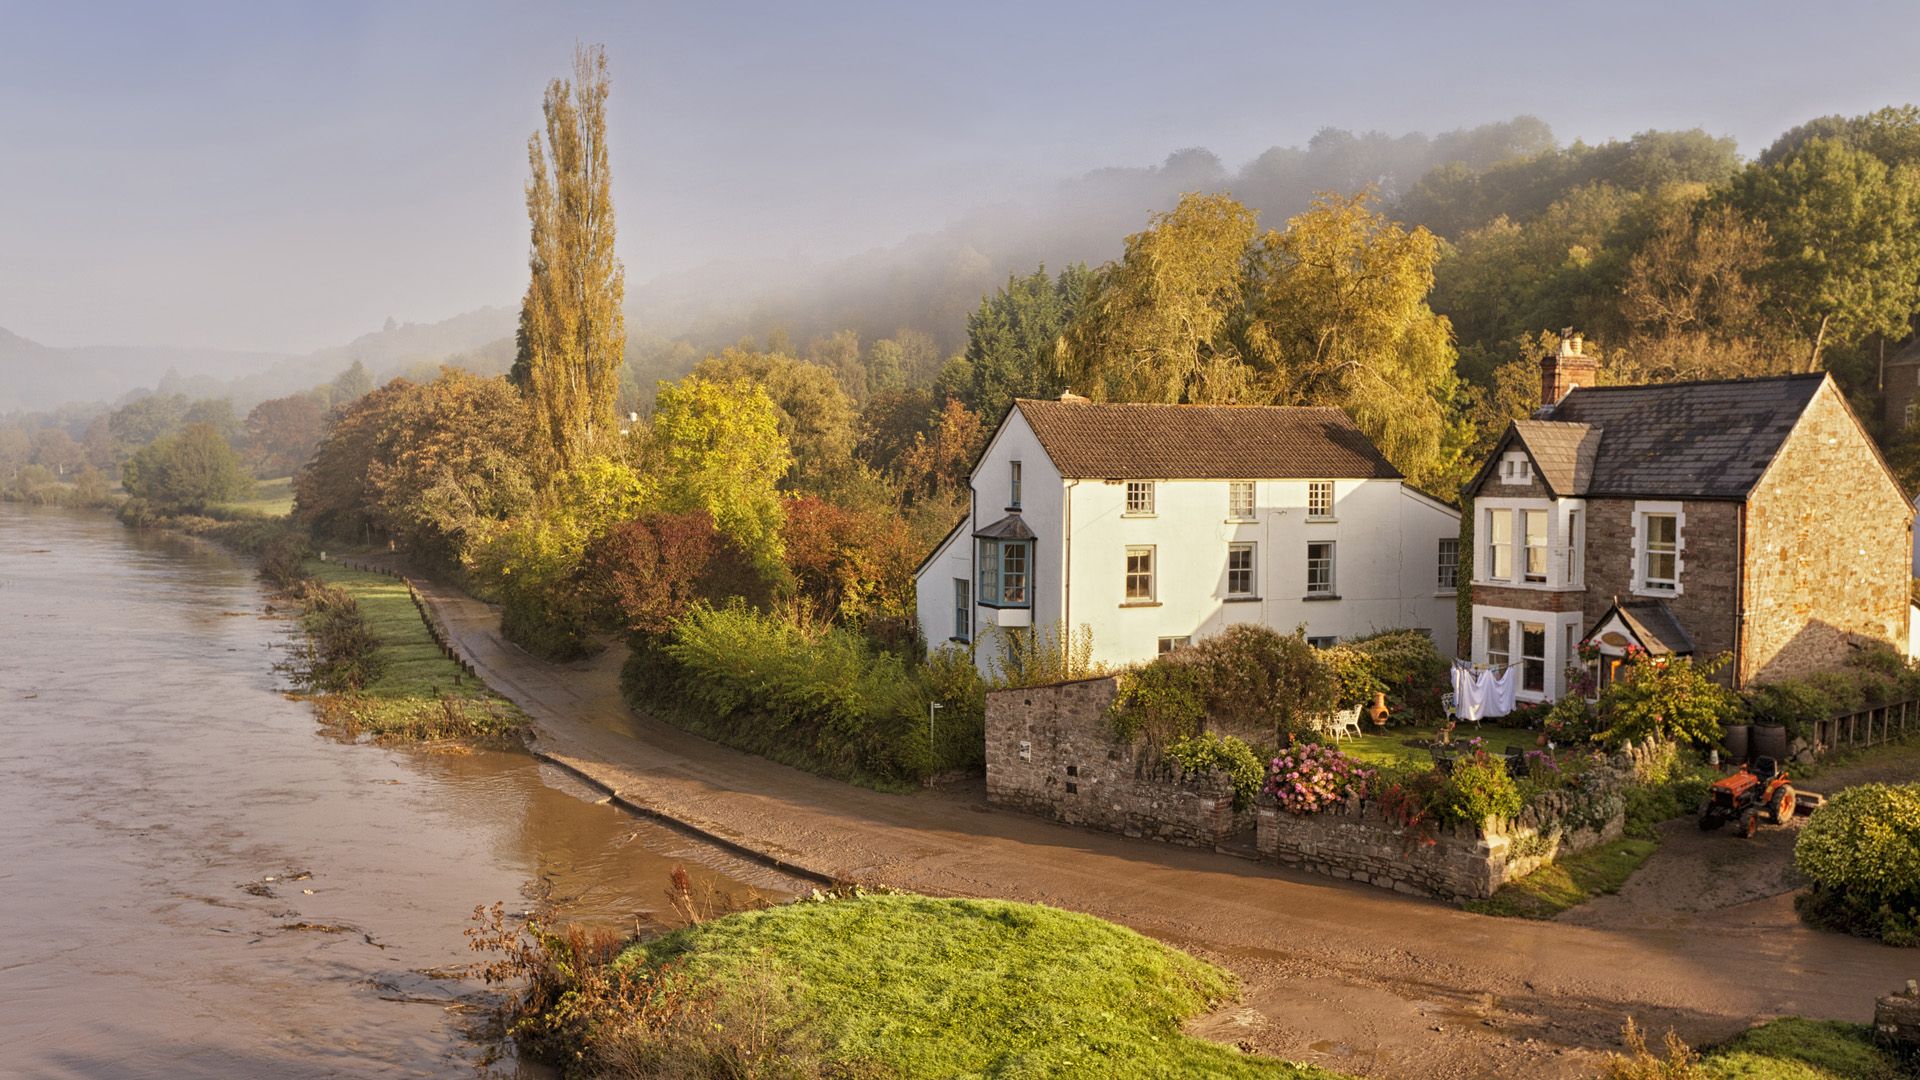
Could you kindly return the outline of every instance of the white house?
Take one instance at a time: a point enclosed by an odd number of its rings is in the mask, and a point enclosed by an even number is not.
[[[1429,631],[1443,655],[1454,654],[1458,513],[1410,487],[1342,411],[1329,408],[1094,403],[1067,395],[1058,401],[1018,400],[1000,424],[971,474],[971,510],[916,571],[920,626],[929,646],[982,640],[977,660],[984,671],[994,654],[984,645],[993,629],[1091,627],[1094,660],[1111,665],[1135,663],[1238,622],[1260,622],[1286,633],[1301,625],[1318,645],[1395,627]]]

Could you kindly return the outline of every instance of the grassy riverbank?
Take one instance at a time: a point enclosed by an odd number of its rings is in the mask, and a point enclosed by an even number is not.
[[[351,734],[366,733],[383,740],[421,740],[505,736],[521,725],[525,718],[514,705],[494,694],[442,652],[401,580],[310,559],[301,568],[312,579],[351,596],[373,641],[370,679],[356,690],[320,694],[316,698],[323,720]]]
[[[771,1076],[1008,1077],[1043,1076],[1336,1078],[1336,1073],[1246,1054],[1182,1034],[1183,1023],[1234,997],[1233,976],[1205,962],[1101,919],[1041,906],[1001,901],[870,894],[807,901],[726,916],[626,948],[596,975],[570,982],[581,969],[573,957],[543,966],[552,978],[535,989],[551,1006],[520,1021],[518,1033],[581,1074],[721,1075],[708,1067],[747,1054]]]

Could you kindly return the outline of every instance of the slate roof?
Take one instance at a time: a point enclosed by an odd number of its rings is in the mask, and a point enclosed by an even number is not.
[[[1575,389],[1538,420],[1515,421],[1513,431],[1534,455],[1544,482],[1558,495],[1719,499],[1743,500],[1767,469],[1826,378],[1822,373],[1761,378]]]
[[[1008,540],[1024,540],[1033,539],[1035,535],[1016,511],[991,524],[984,527],[973,534],[976,538]]]
[[[1694,643],[1665,602],[1658,600],[1642,600],[1623,602],[1616,600],[1611,608],[1595,623],[1594,631],[1603,627],[1616,612],[1651,655],[1689,655],[1695,651]]]
[[[1062,477],[1082,479],[1398,479],[1402,477],[1340,408],[1322,407],[1102,403],[1021,399],[1015,403]]]

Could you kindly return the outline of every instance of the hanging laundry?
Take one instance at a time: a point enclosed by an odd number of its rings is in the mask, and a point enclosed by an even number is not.
[[[1517,667],[1510,665],[1500,670],[1497,675],[1490,675],[1491,684],[1487,717],[1503,717],[1513,713],[1517,703],[1518,676]]]

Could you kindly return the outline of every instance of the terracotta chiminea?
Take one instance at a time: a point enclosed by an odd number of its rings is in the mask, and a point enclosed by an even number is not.
[[[1389,712],[1383,692],[1376,692],[1373,702],[1368,711],[1373,724],[1378,728],[1384,728]]]

